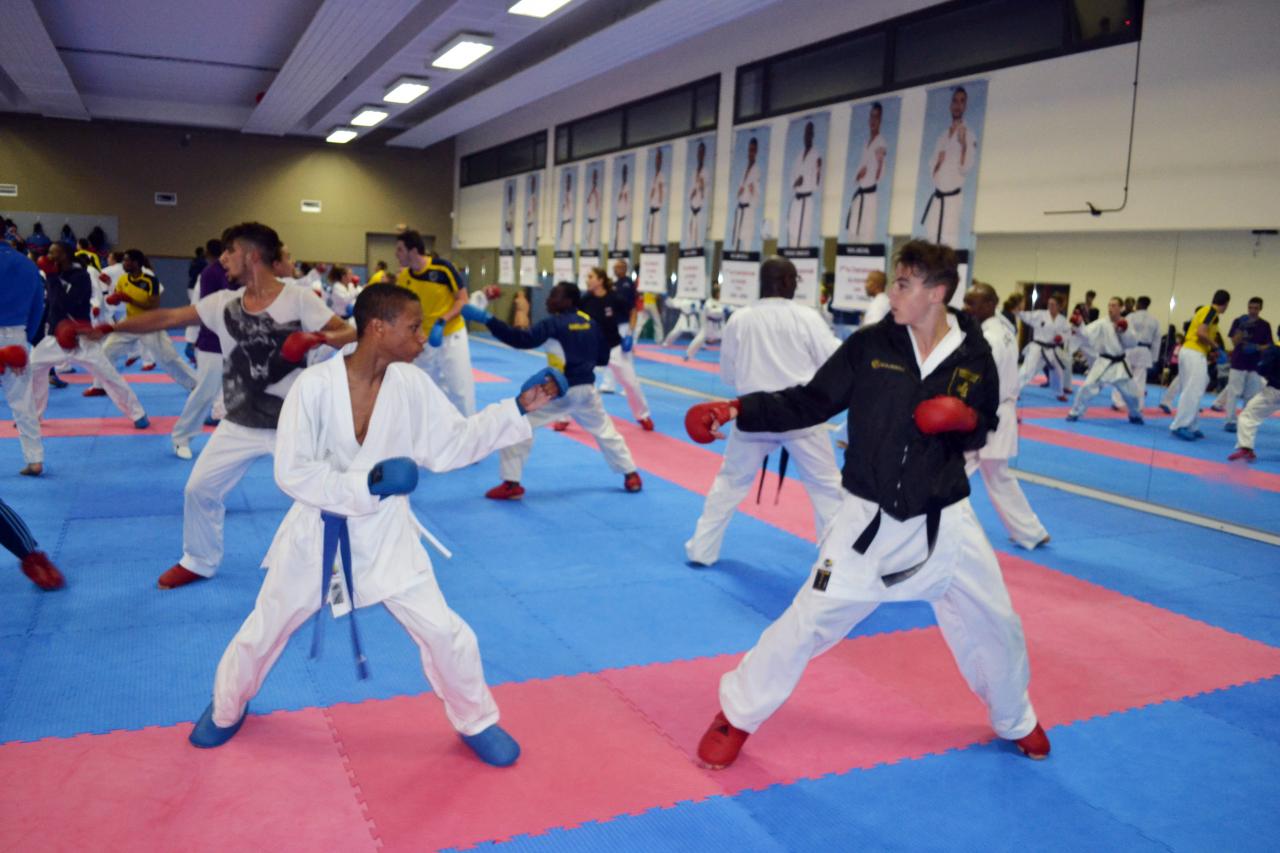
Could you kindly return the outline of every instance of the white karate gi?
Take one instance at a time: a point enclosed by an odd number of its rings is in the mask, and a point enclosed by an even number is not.
[[[1135,392],[1140,408],[1145,406],[1148,371],[1155,364],[1155,355],[1159,347],[1160,335],[1160,326],[1158,321],[1145,310],[1136,310],[1131,312],[1125,318],[1136,341],[1136,345],[1126,350],[1126,362],[1130,369],[1134,383]],[[1113,404],[1118,406],[1123,404],[1123,400],[1118,391],[1113,391]]]
[[[925,600],[931,604],[941,632],[971,690],[987,705],[993,729],[1001,738],[1018,739],[1032,732],[1037,720],[1028,695],[1029,665],[1020,619],[1013,610],[999,565],[967,498],[942,509],[934,553],[914,576],[887,588],[879,578],[922,562],[928,554],[924,515],[901,521],[882,513],[879,530],[864,555],[851,547],[879,509],[875,504],[844,491],[842,503],[820,543],[819,554],[806,581],[787,610],[763,634],[737,667],[721,679],[719,694],[722,710],[732,726],[753,733],[790,695],[810,660],[841,641],[883,601]],[[922,377],[932,372],[963,340],[953,317],[950,332],[922,363],[914,346]],[[826,591],[814,590],[813,583],[819,568],[831,572]]]
[[[977,159],[977,139],[974,131],[962,123],[956,127],[950,126],[940,134],[929,162],[932,169],[940,154],[944,155],[943,162],[932,175],[934,190],[923,218],[924,234],[928,240],[954,247],[958,246],[961,237],[959,229],[963,203],[962,191],[966,177],[972,169]],[[959,130],[962,126],[965,130],[966,140],[963,147],[959,140]]]
[[[600,240],[601,198],[598,188],[593,187],[588,192],[584,202],[584,213],[585,223],[583,235],[583,250],[590,252],[595,252],[599,250]]]
[[[705,225],[707,193],[705,169],[700,168],[695,170],[691,179],[692,183],[689,196],[689,212],[686,223],[686,230],[684,247],[691,248],[702,246],[705,241]]]
[[[536,249],[538,234],[538,198],[536,192],[532,192],[527,195],[524,226],[524,239],[522,245],[524,249]]]
[[[39,422],[33,399],[32,369],[29,363],[25,368],[18,370],[6,368],[0,374],[0,383],[18,431],[24,461],[29,464],[43,464],[43,450]],[[19,346],[30,353],[26,329],[22,326],[0,326],[0,346]],[[47,375],[38,375],[40,383],[45,384],[47,393]]]
[[[464,325],[452,332],[444,334],[441,347],[425,346],[420,356],[413,363],[428,373],[459,411],[468,417],[476,412],[474,377],[470,357],[468,333]]]
[[[121,412],[135,422],[146,415],[136,395],[107,358],[100,343],[81,336],[77,338],[78,346],[72,351],[64,350],[52,335],[46,335],[30,353],[28,368],[36,376],[45,376],[50,367],[67,362],[89,372],[94,378],[95,384],[104,388],[108,396]],[[32,386],[33,404],[37,417],[43,418],[48,405],[49,385],[48,381],[35,381]]]
[[[788,188],[792,195],[788,210],[786,242],[780,245],[788,247],[804,247],[814,243],[810,234],[815,217],[820,216],[821,199],[820,186],[822,157],[815,146],[798,154],[791,173],[792,186]]]
[[[1256,432],[1263,422],[1280,409],[1280,389],[1270,384],[1264,384],[1262,388],[1253,396],[1239,415],[1236,447],[1255,449]]]
[[[568,251],[572,249],[573,239],[574,199],[572,189],[562,192],[562,196],[559,211],[559,218],[556,242],[556,251]]]
[[[1024,359],[1019,378],[1019,391],[1041,372],[1042,367],[1047,364],[1050,371],[1051,387],[1056,396],[1063,397],[1066,393],[1070,377],[1069,362],[1065,345],[1071,334],[1070,323],[1066,316],[1060,313],[1054,318],[1047,309],[1019,312],[1019,319],[1032,330],[1032,340],[1024,351]]]
[[[713,298],[704,301],[702,306],[700,328],[686,351],[685,358],[691,360],[707,342],[715,343],[721,341],[726,314],[726,308],[717,300]]]
[[[268,571],[254,608],[222,656],[215,678],[213,723],[225,727],[236,723],[290,638],[321,605],[323,525],[321,511],[349,517],[354,605],[359,608],[382,602],[418,644],[423,669],[451,724],[462,734],[476,734],[498,721],[498,710],[485,683],[476,638],[469,626],[448,607],[433,575],[431,559],[419,540],[422,529],[413,515],[408,495],[380,499],[368,493],[367,472],[379,462],[392,457],[410,457],[420,466],[439,472],[467,466],[497,449],[530,436],[530,427],[511,398],[492,405],[473,417],[463,418],[426,374],[407,364],[392,364],[386,370],[363,444],[356,441],[344,358],[334,358],[304,371],[288,394],[280,416],[275,453],[275,479],[280,488],[295,501],[280,526],[261,565]],[[328,655],[346,653],[336,635],[328,644]]]
[[[989,433],[986,444],[966,461],[979,470],[991,501],[1012,540],[1021,547],[1031,550],[1047,538],[1048,533],[1030,506],[1018,482],[1009,469],[1009,460],[1017,455],[1018,435],[1016,404],[1021,385],[1018,372],[1016,332],[1010,323],[998,313],[982,323],[982,331],[991,348],[999,378],[1000,400],[997,412],[999,420],[997,429]]]
[[[840,505],[842,493],[841,478],[825,423],[804,429],[780,433],[731,431],[726,444],[723,464],[710,489],[693,535],[684,545],[688,560],[705,565],[716,563],[729,524],[738,505],[746,497],[760,471],[763,459],[779,447],[788,450],[814,507],[816,528],[821,534]],[[720,364],[721,380],[742,395],[759,391],[776,391],[808,382],[841,344],[813,308],[774,296],[737,310],[725,328]]]
[[[733,213],[733,227],[729,242],[731,251],[745,251],[749,249],[754,238],[756,213],[760,196],[760,176],[758,164],[753,162],[746,168],[736,193],[736,208]]]
[[[701,312],[701,304],[698,300],[676,297],[668,300],[668,305],[678,310],[679,314],[676,322],[663,341],[664,346],[672,345],[682,334],[696,335],[700,326],[699,319]]]
[[[862,318],[861,327],[869,326],[879,322],[890,313],[891,307],[890,301],[886,292],[882,292],[873,297],[871,303],[864,313]]]
[[[662,173],[658,172],[653,178],[648,195],[645,242],[646,245],[663,245],[666,241],[666,234],[659,234],[659,229],[663,206],[666,202],[666,182]]]
[[[184,358],[178,354],[172,343],[167,330],[138,334],[113,332],[108,335],[102,345],[102,350],[106,359],[113,367],[120,359],[128,356],[129,352],[135,345],[139,345],[160,368],[188,391],[195,389],[197,379],[196,375]],[[102,387],[95,378],[94,387]]]
[[[846,216],[845,227],[853,243],[870,243],[875,240],[878,217],[878,186],[887,154],[887,143],[882,135],[878,134],[864,146],[855,174],[856,187]]]
[[[632,205],[629,184],[623,183],[618,192],[614,209],[615,221],[612,244],[612,249],[619,252],[631,250],[632,235],[629,220]]]
[[[1101,389],[1102,385],[1110,385],[1120,393],[1131,417],[1142,415],[1136,395],[1136,387],[1131,377],[1125,357],[1125,350],[1134,345],[1136,340],[1131,329],[1120,334],[1114,325],[1105,315],[1085,326],[1080,334],[1084,337],[1090,350],[1096,354],[1096,358],[1086,377],[1083,385],[1077,390],[1069,413],[1077,418],[1083,413],[1087,404]]]
[[[528,424],[535,429],[553,421],[563,421],[570,417],[595,438],[608,466],[616,473],[625,474],[635,471],[636,467],[625,441],[618,432],[603,405],[600,394],[592,384],[578,384],[570,387],[566,395],[527,415]],[[530,436],[526,439],[502,448],[500,455],[500,473],[503,481],[520,482],[524,465],[532,449],[534,439]]]

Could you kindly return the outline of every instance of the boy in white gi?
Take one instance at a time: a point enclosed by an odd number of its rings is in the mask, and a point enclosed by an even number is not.
[[[987,442],[979,451],[969,454],[967,466],[971,474],[973,466],[979,470],[991,501],[1012,540],[1021,547],[1030,550],[1050,541],[1049,535],[1029,504],[1017,480],[1009,470],[1009,459],[1017,455],[1018,433],[1016,408],[1020,382],[1018,373],[1016,332],[1010,322],[997,311],[1000,299],[989,284],[975,282],[964,297],[965,312],[980,325],[982,333],[991,349],[998,376],[1000,394],[997,412],[999,423],[996,429],[988,434]]]
[[[790,260],[776,257],[765,260],[760,269],[760,301],[736,311],[726,326],[721,349],[720,370],[722,381],[740,394],[777,391],[809,381],[841,344],[814,309],[792,301],[797,283],[797,270]],[[731,432],[726,445],[723,464],[710,489],[692,537],[685,543],[686,558],[694,565],[709,566],[717,562],[723,539],[737,506],[747,494],[765,458],[780,446],[795,461],[813,505],[819,537],[839,508],[842,494],[839,473],[825,423],[803,429],[781,432]]]
[[[1122,300],[1114,297],[1108,301],[1108,317],[1101,317],[1085,326],[1081,332],[1088,348],[1096,357],[1083,385],[1077,390],[1066,420],[1074,422],[1083,414],[1087,404],[1101,389],[1103,385],[1110,385],[1119,392],[1128,410],[1130,423],[1141,425],[1144,421],[1137,396],[1137,388],[1132,378],[1125,354],[1127,349],[1137,345],[1137,339],[1129,330],[1127,321],[1121,316]],[[1081,315],[1075,314],[1070,322],[1079,327]]]
[[[1070,326],[1066,317],[1062,314],[1057,297],[1049,297],[1047,310],[1018,311],[1018,318],[1031,329],[1032,339],[1024,351],[1024,359],[1019,378],[1019,392],[1047,365],[1049,369],[1052,389],[1060,402],[1067,402],[1067,383],[1071,380],[1065,345],[1070,333]]]
[[[466,466],[497,449],[530,436],[526,412],[538,409],[559,393],[564,379],[546,368],[526,384],[519,397],[492,404],[475,416],[463,417],[428,376],[411,363],[425,344],[421,308],[413,292],[391,285],[373,285],[358,297],[355,310],[360,342],[352,355],[330,359],[305,370],[289,391],[280,415],[275,461],[276,483],[295,501],[278,530],[262,565],[268,571],[254,608],[218,663],[212,702],[189,736],[195,747],[214,747],[225,743],[242,726],[248,705],[293,633],[326,602],[336,542],[341,545],[345,590],[342,601],[360,608],[382,602],[419,646],[423,669],[451,724],[482,760],[502,767],[516,761],[520,749],[497,724],[498,710],[485,681],[475,634],[446,604],[419,536],[427,535],[412,514],[408,495],[416,487],[418,465],[438,472]],[[352,612],[352,634],[363,678],[364,665]],[[318,653],[319,621],[312,654]]]
[[[843,472],[844,500],[820,543],[820,553],[807,581],[790,606],[719,685],[721,709],[698,745],[699,760],[715,770],[733,763],[746,739],[786,701],[812,658],[836,645],[883,601],[926,600],[932,604],[941,632],[969,686],[987,706],[994,731],[1034,759],[1048,756],[1050,745],[1028,697],[1029,665],[1020,621],[1013,609],[996,558],[969,503],[963,452],[980,448],[996,424],[999,384],[989,347],[972,321],[946,308],[958,284],[956,252],[947,247],[912,240],[898,251],[891,293],[893,322],[883,322],[849,337],[809,383],[774,393],[755,393],[733,401],[698,404],[687,413],[686,426],[693,440],[708,443],[735,417],[738,430],[778,432],[818,425],[847,408],[852,437]]]

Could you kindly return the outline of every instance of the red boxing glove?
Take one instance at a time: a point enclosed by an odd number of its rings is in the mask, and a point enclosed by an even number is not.
[[[99,273],[99,279],[102,283],[107,284],[111,284],[111,277],[104,273]]]
[[[92,309],[92,316],[96,318],[100,315],[100,308],[95,305]]]
[[[978,420],[976,411],[956,397],[943,395],[926,400],[918,404],[914,412],[914,420],[919,430],[923,433],[929,435],[947,432],[972,432],[977,426]]]
[[[288,336],[281,348],[281,356],[287,361],[293,363],[299,363],[303,361],[307,352],[316,347],[326,342],[326,336],[321,332],[309,332],[297,331]]]
[[[27,350],[23,347],[18,345],[11,345],[0,348],[0,369],[7,368],[15,370],[25,368],[28,362]]]
[[[1123,333],[1128,330],[1128,324],[1126,319],[1122,317],[1115,322],[1115,327],[1118,332]]]
[[[352,275],[352,285],[359,285],[361,280],[358,275]]]
[[[92,327],[92,331],[95,335],[102,336],[110,334],[114,331],[114,325],[105,323],[103,324],[98,324]]]
[[[711,444],[717,437],[712,433],[735,417],[731,409],[740,410],[740,403],[737,399],[730,401],[701,403],[693,406],[686,412],[685,423],[686,430],[691,439],[700,444]]]
[[[484,288],[483,292],[490,301],[498,299],[501,294],[501,288],[497,285],[491,285]]]
[[[61,348],[67,351],[75,350],[79,344],[78,335],[91,331],[91,326],[87,323],[69,318],[65,318],[56,325],[54,336]]]
[[[108,295],[105,299],[106,304],[116,306],[122,302],[127,301],[127,297],[122,292],[117,291]]]
[[[1064,338],[1060,335],[1055,335],[1054,342],[1055,346],[1061,346],[1064,342]]]

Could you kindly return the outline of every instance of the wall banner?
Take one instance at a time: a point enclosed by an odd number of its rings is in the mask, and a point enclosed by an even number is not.
[[[645,174],[645,198],[641,252],[637,285],[640,292],[667,294],[667,231],[670,200],[672,146],[667,144],[653,147],[648,150]]]
[[[516,284],[515,265],[515,226],[517,181],[513,178],[504,181],[503,188],[502,217],[502,231],[499,244],[498,283],[506,285]]]
[[[720,302],[730,305],[744,305],[757,300],[759,291],[758,278],[762,244],[760,212],[764,201],[770,131],[767,125],[736,131],[730,171],[728,210],[721,267],[723,277]]]
[[[633,240],[632,215],[634,202],[633,187],[635,180],[635,153],[613,157],[613,173],[608,241],[610,258],[622,258],[630,260]]]
[[[715,170],[715,135],[709,135],[690,139],[686,143],[684,194],[681,204],[683,215],[677,276],[677,297],[701,300],[710,296],[708,288],[708,257],[706,247],[708,235],[708,222]]]
[[[779,221],[782,225],[778,242],[779,254],[791,260],[797,268],[798,278],[794,300],[816,307],[821,278],[821,228],[822,194],[830,119],[829,111],[793,119],[787,126],[784,151],[785,170],[783,175]]]
[[[873,270],[887,273],[889,211],[897,149],[901,102],[899,97],[886,97],[855,105],[852,110],[836,261],[832,308],[843,311],[864,311],[870,303],[865,287],[867,276]]]

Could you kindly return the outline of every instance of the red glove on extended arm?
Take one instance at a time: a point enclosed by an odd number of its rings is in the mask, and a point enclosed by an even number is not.
[[[971,432],[977,427],[978,419],[976,411],[956,397],[942,395],[924,401],[918,404],[914,412],[915,423],[921,432],[929,435],[947,432]]]
[[[76,349],[79,343],[78,338],[80,334],[89,332],[93,329],[88,323],[65,317],[55,328],[54,336],[61,348],[67,351],[72,351]]]
[[[1064,342],[1064,338],[1060,335],[1056,335],[1054,339],[1054,344],[1057,346],[1061,346]]]
[[[697,443],[708,444],[715,440],[714,432],[734,418],[741,407],[739,401],[735,399],[730,401],[701,403],[693,406],[688,410],[685,419],[685,426],[689,437]]]
[[[321,332],[308,332],[298,331],[289,335],[281,349],[281,356],[287,361],[293,363],[302,363],[308,351],[326,342],[326,335]]]
[[[131,302],[125,294],[119,291],[115,291],[108,295],[105,299],[106,304],[113,305],[117,305],[123,302]]]
[[[18,345],[11,345],[0,348],[0,373],[5,369],[12,369],[19,370],[25,368],[28,362],[27,350],[23,347]]]
[[[1122,317],[1115,322],[1115,326],[1116,330],[1120,333],[1126,332],[1128,328],[1128,324],[1126,319]]]
[[[491,301],[499,298],[501,294],[501,288],[497,285],[491,285],[484,288],[483,291],[486,297]]]

